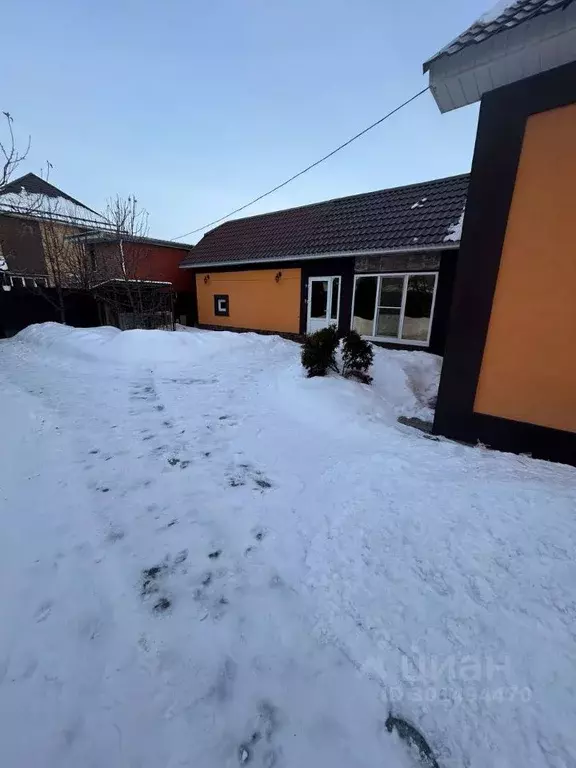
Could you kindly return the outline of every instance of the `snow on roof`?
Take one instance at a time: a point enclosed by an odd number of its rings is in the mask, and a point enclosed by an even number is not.
[[[0,195],[0,211],[43,218],[52,218],[62,221],[84,225],[91,224],[107,225],[106,219],[98,213],[94,212],[82,205],[73,202],[65,197],[57,196],[50,196],[39,193],[30,193],[22,186],[19,192],[10,191]]]
[[[108,222],[103,216],[69,195],[34,173],[29,173],[6,184],[0,191],[0,210],[15,215],[43,218],[51,218],[81,226],[107,226]]]
[[[460,242],[462,235],[463,225],[465,213],[465,206],[462,211],[461,215],[458,221],[453,224],[449,226],[449,232],[444,239],[444,242]]]
[[[478,19],[476,23],[486,25],[496,20],[512,5],[517,1],[515,0],[499,0],[491,9],[486,12]]]

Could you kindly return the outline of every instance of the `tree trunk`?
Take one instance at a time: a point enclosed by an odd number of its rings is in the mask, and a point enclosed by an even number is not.
[[[66,311],[64,298],[64,294],[60,285],[57,289],[58,293],[58,307],[60,318],[60,322],[64,325],[66,325]]]

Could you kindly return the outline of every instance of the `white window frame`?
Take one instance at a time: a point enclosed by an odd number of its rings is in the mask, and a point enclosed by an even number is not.
[[[340,306],[342,286],[342,275],[330,275],[328,276],[310,276],[308,279],[308,284],[306,300],[307,309],[306,314],[306,332],[311,333],[311,314],[312,304],[311,300],[312,294],[312,282],[328,281],[327,308],[327,323],[326,327],[333,325],[339,327],[340,315]],[[332,310],[333,282],[338,279],[338,291],[336,313],[336,319],[332,319]]]
[[[14,274],[2,271],[0,275],[3,279],[3,287],[7,288],[18,287],[30,287],[26,285],[26,280],[31,280],[36,288],[40,286],[45,287],[48,285],[46,277],[42,277],[22,275]]]
[[[363,338],[373,341],[384,342],[393,344],[425,347],[429,346],[433,323],[439,275],[438,271],[425,271],[420,272],[366,273],[359,273],[354,275],[354,287],[352,299],[351,318],[350,328],[354,328],[354,313],[356,286],[359,278],[377,278],[376,292],[372,330],[373,335],[363,335]],[[413,276],[434,276],[434,285],[428,334],[425,341],[406,339],[402,339],[407,293],[408,279]],[[403,278],[402,299],[400,309],[400,319],[397,337],[381,336],[375,334],[378,315],[381,284],[381,278]]]

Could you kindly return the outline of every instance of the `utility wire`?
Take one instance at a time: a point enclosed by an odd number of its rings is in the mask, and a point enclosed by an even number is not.
[[[426,87],[375,122],[321,158],[286,180],[268,191],[255,198],[249,202],[225,215],[202,226],[172,239],[179,240],[199,232],[215,225],[246,209],[259,201],[272,194],[319,165],[379,125],[424,94],[430,87]]]

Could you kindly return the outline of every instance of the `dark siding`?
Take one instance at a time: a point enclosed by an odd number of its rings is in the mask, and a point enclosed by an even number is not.
[[[474,412],[474,403],[490,319],[502,251],[527,119],[530,115],[576,103],[576,62],[485,94],[482,100],[464,227],[456,277],[450,327],[435,416],[434,433],[470,442],[480,440],[491,447],[516,452],[529,452],[536,457],[576,464],[576,434],[490,416]],[[572,352],[568,345],[566,355]]]
[[[0,214],[0,241],[4,257],[8,264],[9,269],[13,271],[39,275],[46,274],[42,237],[38,222]]]
[[[305,334],[307,319],[308,282],[310,277],[328,277],[340,275],[341,279],[339,322],[339,331],[344,332],[350,329],[354,275],[354,258],[338,258],[334,259],[321,259],[301,262],[300,266],[302,270],[301,291],[300,332]]]
[[[450,317],[458,257],[458,251],[444,251],[441,256],[434,314],[428,351],[443,356],[449,328]]]
[[[193,290],[189,292],[182,292],[180,291],[175,294],[174,311],[174,316],[175,322],[178,322],[181,315],[186,315],[186,324],[189,326],[195,326],[198,320],[196,290],[196,285],[194,280],[193,285]]]
[[[389,254],[378,256],[356,257],[355,262],[355,272],[360,273],[410,272],[427,271],[436,271],[440,268],[441,252],[425,253],[403,254]]]

